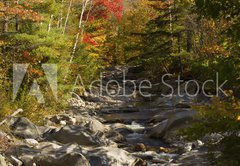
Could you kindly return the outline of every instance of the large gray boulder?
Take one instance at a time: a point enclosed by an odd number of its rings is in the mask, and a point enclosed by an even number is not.
[[[31,122],[31,121],[26,118],[22,117],[14,117],[10,119],[9,125],[11,130],[14,135],[23,138],[32,138],[36,139],[36,138],[40,137],[40,133],[37,126]]]
[[[50,133],[46,139],[46,140],[51,141],[55,141],[66,144],[67,143],[76,143],[80,145],[91,146],[102,144],[101,139],[102,134],[94,133],[93,133],[87,128],[75,125],[71,125],[69,126],[65,126],[59,129],[57,129],[51,133]]]
[[[139,160],[138,159],[129,154],[127,151],[114,147],[101,147],[97,148],[88,152],[88,156],[91,166],[122,166],[126,165],[127,166],[131,166],[136,165],[136,160]],[[142,165],[138,162],[137,162],[139,165],[140,166]]]
[[[90,129],[91,131],[91,132],[95,133],[100,132],[105,132],[105,127],[101,122],[96,119],[92,118],[93,119],[89,119],[89,121],[86,125],[86,127]]]
[[[205,166],[216,165],[212,163],[209,159],[209,152],[208,152],[205,150],[192,150],[192,151],[184,153],[183,154],[178,156],[178,157],[175,161],[176,165],[193,166],[191,165],[198,166]]]
[[[14,148],[7,151],[7,154],[11,160],[10,161],[12,160],[13,156],[18,159],[22,161],[25,166],[31,166],[35,163],[38,166],[63,166],[67,165],[72,166],[90,166],[90,165],[87,159],[83,156],[81,152],[81,148],[76,144],[67,144],[63,146],[61,146],[57,144],[49,142],[43,142],[33,148],[28,146],[20,146],[14,147]]]
[[[78,153],[71,153],[61,154],[61,153],[56,155],[54,154],[50,154],[52,155],[46,154],[39,154],[39,155],[34,157],[33,159],[36,164],[36,165],[43,166],[68,166],[66,165],[73,166],[90,166],[89,162],[88,161],[82,154]]]
[[[159,138],[163,137],[166,133],[167,132],[177,127],[178,128],[187,124],[188,124],[188,122],[192,120],[196,113],[195,111],[181,111],[179,112],[175,112],[170,114],[169,113],[167,117],[164,118],[167,118],[156,124],[152,127],[151,127],[147,130],[146,135],[150,136],[151,137]],[[159,115],[158,119],[162,119],[164,117],[160,116]]]
[[[192,116],[196,115],[196,111],[190,110],[192,109],[181,108],[177,108],[175,109],[171,109],[167,111],[161,111],[159,108],[159,113],[158,113],[155,115],[151,117],[152,118],[147,121],[150,123],[155,123],[162,122],[164,120],[174,118],[174,117],[189,116],[194,117]]]
[[[74,117],[76,120],[76,125],[77,125],[88,128],[90,131],[94,133],[99,132],[105,132],[106,128],[105,130],[105,125],[96,118],[93,116],[88,116],[78,115]]]
[[[46,125],[49,126],[54,126],[59,125],[63,126],[70,125],[77,125],[79,126],[88,128],[91,132],[95,133],[100,132],[104,132],[105,130],[105,126],[98,120],[94,117],[89,116],[77,115],[64,114],[60,114],[58,115],[54,115],[46,118]]]

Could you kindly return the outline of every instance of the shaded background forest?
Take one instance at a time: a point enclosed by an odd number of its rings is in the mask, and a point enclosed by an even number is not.
[[[80,74],[87,88],[90,82],[98,78],[101,71],[108,67],[119,65],[142,65],[147,72],[146,77],[152,80],[158,81],[163,73],[172,73],[173,77],[180,73],[184,80],[193,79],[200,81],[215,78],[216,72],[220,73],[220,81],[229,80],[226,89],[238,97],[239,93],[239,61],[240,43],[239,39],[240,33],[240,2],[236,0],[163,0],[159,1],[153,0],[111,0],[34,0],[28,1],[18,0],[0,1],[0,30],[1,34],[0,43],[1,68],[0,75],[0,86],[1,118],[11,114],[16,108],[24,108],[24,115],[35,121],[40,121],[40,117],[57,112],[65,108],[69,92],[74,84],[76,77]],[[16,101],[12,103],[12,69],[14,63],[26,63],[30,64],[23,86],[18,94]],[[58,74],[59,100],[55,101],[41,67],[45,63],[57,64],[59,69]],[[205,118],[214,119],[221,117],[225,120],[238,121],[239,109],[239,102],[235,100],[224,104],[223,102],[221,108],[226,111],[213,112],[216,116],[204,114]],[[41,84],[47,100],[45,104],[38,104],[34,98],[27,95],[33,79],[37,79],[39,84]],[[219,110],[219,101],[206,110]],[[209,85],[208,89],[209,93],[216,87]]]

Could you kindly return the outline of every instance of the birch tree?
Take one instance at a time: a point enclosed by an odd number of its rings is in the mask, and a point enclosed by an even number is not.
[[[62,28],[63,24],[62,26],[63,20],[63,12],[64,4],[64,0],[62,0],[61,3],[61,7],[59,16],[58,21],[57,27],[60,28]]]
[[[81,14],[79,20],[78,27],[78,31],[75,37],[75,41],[74,42],[72,51],[71,56],[69,63],[69,65],[70,67],[73,61],[73,57],[74,58],[78,43],[79,43],[79,39],[81,35],[81,37],[83,36],[84,31],[84,27],[83,22],[84,22],[83,17],[88,5],[92,4],[92,0],[82,0],[82,5]],[[90,8],[87,15],[85,22],[85,24],[88,20],[89,14],[91,10],[91,6]],[[65,75],[64,80],[66,80],[68,72],[67,70],[66,77]],[[83,39],[81,38],[81,40]],[[68,69],[69,71],[69,68]]]
[[[64,25],[63,32],[61,33],[65,34],[66,29],[69,18],[70,14],[73,1],[74,0],[70,0],[68,8],[68,10],[66,18]]]

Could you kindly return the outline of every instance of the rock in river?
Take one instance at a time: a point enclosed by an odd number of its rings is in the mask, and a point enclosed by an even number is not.
[[[69,144],[62,146],[53,143],[47,142],[43,142],[34,148],[31,148],[27,146],[19,146],[12,149],[7,152],[8,155],[11,160],[10,161],[12,160],[12,156],[14,156],[22,161],[25,166],[32,166],[35,162],[35,165],[40,166],[68,166],[66,165],[73,166],[90,166],[90,165],[87,159],[81,153],[81,148],[76,144]]]
[[[87,128],[75,125],[71,125],[69,126],[65,126],[59,129],[57,129],[50,134],[49,135],[46,139],[46,140],[51,141],[55,141],[66,144],[67,143],[78,143],[79,145],[92,146],[101,144],[104,139],[102,139],[103,134],[99,133],[93,133]]]
[[[34,139],[39,137],[40,135],[39,131],[37,126],[32,123],[31,121],[26,118],[22,117],[14,117],[13,119],[12,117],[9,124],[13,134],[19,137],[24,138],[34,138]]]
[[[123,165],[130,166],[144,166],[144,161],[142,161],[142,159],[140,163],[140,159],[136,158],[131,155],[126,151],[118,148],[112,147],[100,147],[98,148],[97,148],[88,152],[89,159],[91,166],[125,166]]]
[[[166,119],[154,125],[153,127],[149,128],[147,132],[146,133],[148,136],[153,137],[159,138],[164,136],[169,130],[175,127],[180,127],[178,126],[184,125],[189,121],[193,119],[193,117],[196,113],[193,111],[183,111],[179,112],[175,112],[170,115],[172,116],[169,116],[169,119]]]

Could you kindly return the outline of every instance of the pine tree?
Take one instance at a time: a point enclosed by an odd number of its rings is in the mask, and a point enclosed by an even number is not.
[[[184,69],[183,62],[183,58],[188,56],[192,52],[193,36],[193,32],[191,28],[191,22],[188,17],[191,15],[191,11],[189,9],[193,3],[188,2],[164,0],[162,1],[149,1],[149,6],[155,10],[155,14],[151,15],[152,19],[147,23],[145,31],[142,33],[136,33],[134,34],[142,36],[142,45],[145,45],[139,58],[144,66],[152,72],[156,77],[159,73],[166,72],[177,72],[182,73]]]

